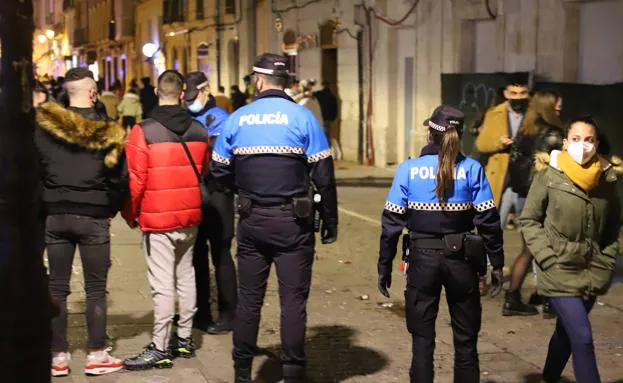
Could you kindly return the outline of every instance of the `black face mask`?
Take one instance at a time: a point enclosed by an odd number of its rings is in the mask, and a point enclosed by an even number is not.
[[[527,110],[529,100],[527,98],[525,99],[513,99],[509,100],[510,105],[513,111],[517,113],[523,113]]]

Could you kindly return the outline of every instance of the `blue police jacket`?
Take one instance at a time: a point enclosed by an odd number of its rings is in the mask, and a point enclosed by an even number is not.
[[[192,117],[203,125],[208,131],[210,137],[215,137],[219,136],[224,123],[229,116],[229,113],[217,106],[214,98],[211,95],[209,100],[205,107],[198,113],[191,113]]]
[[[337,196],[333,160],[328,142],[318,122],[312,113],[306,108],[297,104],[282,91],[270,90],[261,93],[254,102],[237,110],[226,121],[213,150],[211,171],[213,179],[226,186],[235,186],[240,196],[249,198],[259,204],[276,204],[290,202],[292,198],[307,195],[311,181],[321,195],[321,213],[324,224],[330,227],[337,227]]]
[[[448,195],[447,201],[440,202],[435,192],[439,147],[435,145],[428,145],[423,149],[420,157],[403,162],[398,168],[386,201],[382,217],[382,233],[378,267],[380,273],[391,269],[398,241],[405,225],[415,237],[428,238],[440,237],[446,234],[462,233],[471,231],[476,227],[483,238],[488,256],[494,269],[502,268],[504,263],[502,231],[499,214],[495,205],[490,187],[483,168],[477,161],[460,155],[457,159],[454,180],[454,191]]]

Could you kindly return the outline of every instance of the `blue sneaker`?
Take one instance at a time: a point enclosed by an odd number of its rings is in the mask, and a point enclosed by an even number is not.
[[[144,349],[142,353],[135,357],[124,359],[124,366],[126,370],[145,370],[153,368],[173,368],[172,356],[170,352],[157,350],[155,344],[151,343]]]

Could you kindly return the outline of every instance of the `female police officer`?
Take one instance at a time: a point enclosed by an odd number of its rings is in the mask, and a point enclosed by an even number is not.
[[[408,258],[404,259],[407,276],[407,288],[405,293],[407,326],[412,336],[413,359],[410,372],[411,382],[425,383],[433,382],[433,357],[435,345],[435,325],[442,286],[444,285],[453,329],[455,352],[454,382],[469,383],[479,381],[479,364],[476,344],[481,322],[480,296],[478,286],[478,271],[483,269],[485,250],[494,269],[492,273],[493,296],[501,291],[502,269],[504,261],[500,220],[484,170],[479,163],[460,154],[460,137],[464,119],[463,113],[453,107],[439,106],[423,124],[429,128],[428,143],[423,149],[420,157],[403,162],[397,170],[383,213],[378,266],[379,278],[378,287],[382,294],[389,298],[388,288],[391,284],[392,262],[395,256],[397,243],[404,227],[409,229]],[[469,234],[476,226],[480,236]]]

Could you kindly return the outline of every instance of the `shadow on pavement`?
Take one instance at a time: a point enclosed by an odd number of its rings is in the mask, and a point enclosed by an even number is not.
[[[372,349],[353,345],[355,330],[349,327],[338,325],[333,326],[317,326],[309,328],[307,332],[306,350],[308,361],[307,373],[309,382],[339,382],[357,376],[369,375],[380,371],[388,365],[388,360],[386,356]],[[260,353],[269,357],[260,368],[255,382],[274,383],[282,379],[281,364],[279,356],[280,346],[271,346],[266,349],[262,349]]]
[[[391,177],[360,177],[358,178],[338,178],[336,182],[338,187],[367,187],[390,188],[393,178]]]

